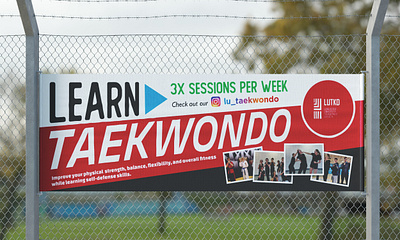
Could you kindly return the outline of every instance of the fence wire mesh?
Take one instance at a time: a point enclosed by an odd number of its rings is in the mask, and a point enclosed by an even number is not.
[[[23,209],[24,205],[25,156],[25,57],[25,38],[22,36],[0,36],[0,139],[0,192],[0,239],[4,239],[9,229],[20,226],[24,221]]]
[[[279,239],[366,239],[365,196],[358,192],[345,193],[341,192],[42,192],[40,196],[40,239]],[[192,35],[128,35],[106,36],[68,36],[40,35],[40,69],[45,73],[118,74],[233,74],[260,73],[278,74],[283,73],[322,73],[357,74],[365,69],[365,35],[346,35],[287,37],[196,36]],[[21,36],[0,36],[0,61],[1,125],[0,141],[2,159],[0,185],[1,190],[0,239],[25,239],[24,211],[25,127],[25,76],[25,38]],[[384,35],[381,39],[381,193],[381,239],[400,239],[400,204],[399,153],[399,76],[399,36]]]
[[[400,52],[398,47],[400,40],[400,36],[386,35],[381,35],[381,42],[380,69],[381,82],[380,86],[381,90],[380,96],[381,120],[381,158],[380,173],[381,201],[381,231],[382,239],[389,239],[400,238],[400,232],[397,227],[392,228],[393,224],[398,224],[400,217],[400,179],[399,175],[400,165],[399,153],[400,147],[399,135],[400,125],[398,120],[400,112],[399,99],[399,91],[400,83],[399,78],[400,74],[399,61],[398,62]]]

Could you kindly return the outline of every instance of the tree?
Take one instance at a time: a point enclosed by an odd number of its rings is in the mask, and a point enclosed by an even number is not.
[[[245,25],[241,42],[233,54],[235,60],[247,62],[248,71],[255,71],[258,63],[262,62],[261,71],[265,73],[275,74],[288,73],[301,73],[344,74],[349,73],[354,74],[366,70],[365,61],[365,41],[363,37],[366,32],[368,20],[365,16],[369,16],[372,3],[359,0],[357,1],[327,1],[315,2],[311,1],[291,2],[277,2],[275,10],[282,12],[283,17],[276,20],[271,24],[264,27],[260,27],[249,22]],[[398,48],[398,37],[400,30],[396,21],[389,18],[384,24],[381,45],[381,125],[382,141],[387,144],[394,140],[390,136],[397,138],[400,128],[397,123],[400,116],[400,95],[398,91],[400,71],[400,52]],[[400,0],[390,2],[389,11],[395,15],[400,15]],[[349,15],[357,17],[332,17],[335,16],[347,16]],[[304,16],[306,16],[302,19],[292,17]],[[331,16],[318,18],[318,16]],[[264,37],[253,37],[260,35]]]
[[[297,71],[316,73],[340,73],[359,72],[366,69],[364,62],[365,52],[363,47],[364,41],[358,41],[353,35],[365,33],[367,21],[363,16],[369,14],[370,4],[360,6],[361,1],[350,2],[344,1],[338,2],[334,1],[314,2],[302,1],[300,2],[282,2],[276,3],[276,11],[282,12],[283,18],[277,19],[271,24],[261,28],[249,22],[245,26],[241,43],[234,53],[234,57],[238,60],[243,60],[249,62],[249,70],[253,70],[255,60],[261,60],[263,64],[263,72],[279,74]],[[350,14],[349,10],[359,17],[333,17],[333,15],[342,16]],[[255,54],[246,54],[250,48],[256,49]],[[255,35],[266,36],[263,38],[254,38]],[[343,67],[343,63],[348,63],[348,67]]]
[[[281,17],[266,26],[260,26],[250,22],[245,25],[242,36],[241,42],[233,54],[236,60],[245,62],[249,71],[273,74],[294,73],[347,74],[354,74],[366,70],[365,59],[365,35],[368,22],[368,17],[371,11],[372,1],[354,0],[356,1],[306,1],[290,2],[284,1],[275,3],[275,11],[281,12]],[[380,105],[381,111],[381,138],[384,146],[389,148],[388,153],[382,157],[382,163],[389,166],[387,172],[382,174],[383,181],[383,187],[390,186],[396,186],[396,190],[400,188],[399,178],[391,177],[390,170],[397,164],[400,147],[398,146],[400,129],[398,121],[400,114],[400,95],[398,91],[400,84],[399,80],[400,72],[400,52],[398,48],[398,36],[400,32],[397,19],[388,19],[385,23],[382,33],[390,35],[381,38],[381,101]],[[391,1],[387,14],[400,15],[399,0]],[[327,216],[334,219],[332,210],[326,209],[321,221],[323,224],[330,220]],[[331,229],[324,229],[325,225],[320,237],[324,239],[332,237]],[[400,193],[398,197],[392,202],[399,202]]]
[[[310,67],[317,73],[357,73],[365,69],[365,41],[356,41],[355,35],[365,34],[372,3],[359,0],[357,1],[326,1],[316,2],[312,1],[284,2],[275,3],[275,11],[282,12],[282,18],[277,19],[273,23],[263,27],[258,26],[249,22],[245,25],[241,43],[234,53],[234,59],[248,61],[249,70],[253,70],[255,60],[262,60],[265,73],[285,73],[291,71],[293,67],[300,65]],[[384,28],[384,33],[397,36],[400,32],[397,26],[398,22],[388,21]],[[399,0],[391,3],[389,9],[399,16]],[[342,67],[346,63],[350,64],[347,68]],[[265,36],[264,38],[257,38],[256,35]],[[302,36],[304,41],[300,42]]]

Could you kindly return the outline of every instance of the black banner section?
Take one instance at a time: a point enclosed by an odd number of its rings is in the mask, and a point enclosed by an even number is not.
[[[338,151],[335,151],[332,155],[337,154],[347,156],[358,156],[353,158],[353,165],[361,168],[353,168],[349,180],[349,185],[337,183],[324,182],[323,177],[320,175],[318,180],[315,179],[311,180],[310,176],[293,176],[292,184],[284,184],[276,182],[261,183],[250,181],[245,181],[232,184],[226,184],[225,171],[224,167],[210,169],[187,172],[139,179],[108,183],[69,189],[66,191],[364,191],[364,148],[356,148]]]

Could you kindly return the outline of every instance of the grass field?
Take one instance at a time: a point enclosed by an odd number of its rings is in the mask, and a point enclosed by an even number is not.
[[[224,217],[208,216],[197,214],[189,215],[174,215],[167,218],[167,231],[162,236],[158,231],[158,218],[154,216],[145,217],[141,216],[110,218],[106,217],[102,218],[85,218],[69,220],[61,219],[49,220],[41,219],[40,226],[40,239],[88,239],[86,240],[124,239],[242,239],[318,239],[320,228],[320,219],[317,217],[296,215],[286,216],[278,215],[236,214]],[[365,217],[341,217],[336,219],[334,227],[334,239],[365,239]],[[385,239],[397,239],[391,237],[395,236],[400,237],[400,227],[398,222],[391,221],[384,229]],[[25,225],[20,225],[9,232],[7,239],[25,239]],[[385,229],[391,229],[389,232]]]

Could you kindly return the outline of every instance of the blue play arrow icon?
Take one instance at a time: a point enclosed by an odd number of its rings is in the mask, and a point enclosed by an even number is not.
[[[162,103],[168,99],[163,96],[150,87],[146,85],[145,86],[145,114],[146,114],[155,108]]]

